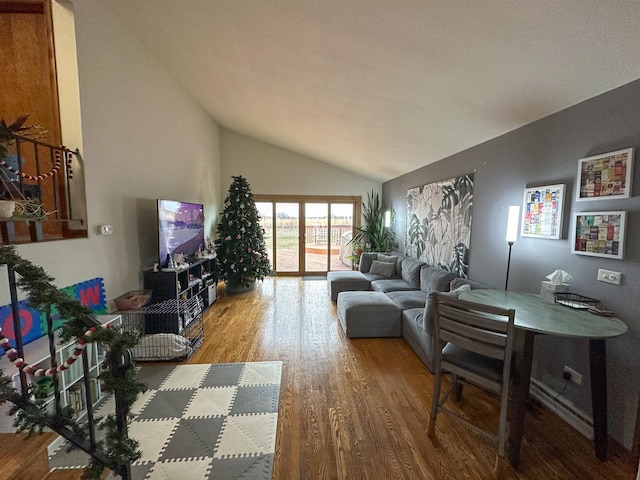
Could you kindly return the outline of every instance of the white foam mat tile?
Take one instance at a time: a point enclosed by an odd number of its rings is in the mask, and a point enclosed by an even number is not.
[[[211,367],[211,364],[190,364],[188,365],[177,365],[161,385],[159,389],[163,390],[190,388],[198,388]]]
[[[282,362],[257,362],[253,363],[247,363],[245,365],[240,378],[239,385],[243,386],[252,385],[256,385],[279,384],[281,381],[281,372]]]
[[[184,462],[180,461],[176,462],[157,462],[151,469],[145,480],[176,480],[180,479],[199,480],[204,480],[208,478],[208,474],[213,458],[209,457],[198,459],[190,459]]]
[[[180,418],[173,418],[158,421],[132,422],[129,426],[128,432],[130,437],[138,441],[142,454],[141,458],[135,464],[151,462],[156,462],[158,458],[171,436],[172,432],[179,422]]]
[[[255,455],[274,452],[275,444],[275,436],[277,428],[277,412],[257,415],[247,415],[231,416],[227,417],[223,431],[215,451],[214,458],[221,458],[229,456],[248,455]]]
[[[186,409],[183,415],[184,418],[203,417],[219,416],[228,415],[231,409],[237,389],[237,387],[217,387],[215,388],[204,388],[197,390],[190,404]]]

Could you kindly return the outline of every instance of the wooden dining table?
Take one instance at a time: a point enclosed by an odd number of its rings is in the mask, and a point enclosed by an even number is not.
[[[529,390],[535,339],[537,335],[546,335],[589,340],[589,353],[594,441],[595,452],[598,459],[607,460],[607,386],[606,363],[606,339],[620,336],[627,332],[628,328],[624,322],[613,316],[604,316],[591,313],[585,308],[575,308],[550,301],[537,294],[491,289],[477,289],[464,292],[459,296],[463,300],[515,310],[515,327],[518,335],[523,335],[523,341],[516,341],[514,391],[512,397],[511,424],[509,440],[509,459],[512,466],[518,466],[524,426],[524,419]]]

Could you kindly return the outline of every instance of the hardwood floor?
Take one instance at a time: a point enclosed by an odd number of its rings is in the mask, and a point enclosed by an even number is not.
[[[438,420],[436,441],[425,435],[434,378],[403,339],[347,339],[339,327],[335,305],[329,299],[325,281],[294,278],[266,279],[258,290],[244,294],[227,296],[221,287],[221,297],[208,312],[205,325],[206,343],[190,358],[189,363],[208,363],[273,360],[283,361],[283,371],[276,450],[273,479],[490,479],[496,450],[494,445],[444,416]],[[634,479],[638,458],[612,443],[608,462],[596,460],[591,442],[543,407],[532,405],[527,414],[521,461],[517,470],[507,466],[506,479]],[[498,403],[493,397],[467,387],[460,408],[465,414],[489,425],[497,423]]]
[[[219,299],[207,312],[205,322],[205,342],[188,363],[216,363],[277,360],[283,361],[283,370],[273,480],[315,479],[417,479],[490,479],[497,446],[444,416],[439,417],[435,441],[426,434],[434,378],[403,339],[347,339],[340,329],[334,304],[329,300],[326,281],[282,277],[266,279],[256,291],[228,296],[221,285]],[[603,463],[595,458],[591,442],[543,407],[532,404],[527,413],[520,467],[516,470],[507,465],[505,478],[526,480],[565,479],[635,480],[638,458],[611,441],[609,460]],[[458,408],[475,421],[494,426],[497,421],[498,403],[495,398],[468,386]],[[65,471],[50,473],[49,480],[80,480],[80,473]]]

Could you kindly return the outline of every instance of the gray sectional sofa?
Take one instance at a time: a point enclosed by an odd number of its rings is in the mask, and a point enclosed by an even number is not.
[[[452,295],[457,295],[464,290],[488,287],[478,282],[459,277],[438,267],[429,265],[412,257],[396,253],[362,253],[358,271],[330,271],[327,276],[329,294],[332,300],[337,302],[338,317],[345,333],[349,338],[362,337],[403,337],[430,370],[433,371],[433,338],[432,334],[433,312],[429,293],[434,292],[448,292]]]

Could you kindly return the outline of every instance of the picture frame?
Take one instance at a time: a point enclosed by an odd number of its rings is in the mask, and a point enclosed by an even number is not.
[[[550,185],[533,187],[527,187],[524,191],[521,230],[521,237],[531,237],[551,239],[560,239],[562,235],[562,227],[565,192],[565,184]]]
[[[600,211],[598,212],[574,212],[573,226],[572,253],[577,254],[616,259],[623,259],[624,251],[627,211]]]
[[[580,159],[578,163],[578,170],[576,194],[576,201],[603,200],[626,198],[631,197],[634,159],[634,147]]]

